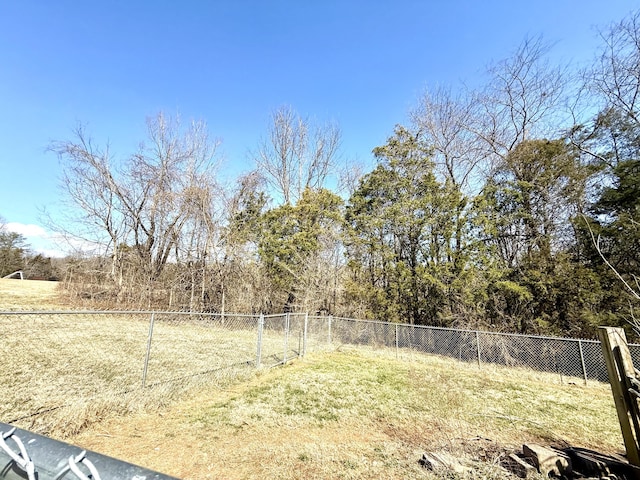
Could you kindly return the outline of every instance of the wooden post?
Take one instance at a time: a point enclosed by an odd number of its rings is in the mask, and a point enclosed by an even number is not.
[[[628,459],[632,465],[640,466],[640,455],[638,441],[640,434],[640,426],[638,420],[638,405],[636,400],[629,392],[631,385],[630,379],[635,379],[635,372],[623,328],[601,327],[597,331],[602,344],[602,349],[621,429]],[[635,478],[640,478],[637,474]]]

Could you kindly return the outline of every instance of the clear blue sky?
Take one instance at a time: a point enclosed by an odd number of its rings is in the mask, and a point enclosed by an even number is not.
[[[163,111],[206,121],[212,136],[222,139],[226,175],[230,178],[253,167],[247,153],[265,132],[270,112],[284,104],[321,121],[337,121],[343,132],[343,155],[369,162],[371,149],[387,140],[395,124],[405,122],[421,91],[428,86],[478,82],[487,63],[508,56],[524,38],[540,35],[556,44],[553,53],[558,59],[585,62],[592,56],[597,41],[594,27],[620,20],[639,5],[629,0],[507,0],[402,0],[384,1],[288,0],[256,1],[78,0],[0,0],[0,216],[20,230],[21,225],[40,225],[39,209],[45,206],[54,212],[60,197],[57,185],[60,170],[56,156],[45,149],[52,140],[71,139],[71,129],[82,121],[98,144],[109,141],[117,156],[132,153],[144,136],[145,118]],[[27,238],[36,249],[45,248],[34,227]]]

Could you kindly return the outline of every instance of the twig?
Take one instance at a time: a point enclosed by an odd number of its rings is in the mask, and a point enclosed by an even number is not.
[[[603,254],[599,244],[600,242],[600,234],[596,241],[595,235],[589,223],[584,214],[581,214],[588,228],[594,245],[598,253],[605,263],[615,274],[625,286],[629,291],[636,299],[640,300],[640,293],[636,292],[621,275],[615,268],[607,259],[604,254]]]

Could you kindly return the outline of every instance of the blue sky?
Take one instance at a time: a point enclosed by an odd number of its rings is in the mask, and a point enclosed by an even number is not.
[[[618,21],[638,6],[629,0],[482,1],[444,0],[345,1],[326,0],[220,1],[112,0],[94,1],[0,0],[0,215],[17,231],[23,231],[35,249],[48,249],[40,215],[43,206],[55,214],[60,198],[58,183],[60,168],[56,156],[46,150],[51,141],[70,139],[73,128],[81,121],[98,144],[109,142],[117,157],[131,154],[144,137],[146,118],[163,111],[207,122],[211,135],[222,140],[223,173],[229,180],[253,167],[248,153],[266,131],[270,112],[285,104],[319,121],[335,121],[343,131],[343,156],[371,162],[371,150],[385,141],[397,123],[407,123],[407,115],[426,86],[481,83],[485,66],[511,54],[525,38],[539,35],[556,44],[552,52],[557,60],[579,64],[589,61],[598,42],[594,28]]]

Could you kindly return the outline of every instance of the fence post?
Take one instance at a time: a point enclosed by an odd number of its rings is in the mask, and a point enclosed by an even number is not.
[[[307,347],[308,331],[308,313],[309,312],[305,313],[304,321],[303,334],[303,338],[302,357],[306,356]]]
[[[283,364],[286,364],[287,362],[288,339],[289,335],[290,314],[290,312],[285,314],[284,336],[284,345]]]
[[[142,378],[142,388],[145,388],[149,361],[150,357],[150,351],[152,342],[152,338],[154,326],[155,313],[154,311],[151,315],[149,327],[147,346],[145,358],[144,363]]]
[[[635,378],[635,371],[628,347],[626,336],[622,328],[606,327],[598,327],[598,333],[601,343],[602,351],[607,367],[607,371],[616,409],[629,463],[640,467],[640,449],[637,441],[640,436],[640,427],[638,421],[638,406],[635,396],[630,393],[630,378]]]
[[[476,329],[475,335],[476,333],[476,337],[477,357],[478,365],[480,368],[481,364],[481,359],[480,340],[479,333]]]
[[[400,358],[399,357],[399,348],[398,329],[398,325],[396,322],[395,327],[395,343],[396,355],[396,359]]]
[[[225,324],[225,293],[223,288],[222,294],[221,313],[221,326],[224,326]]]
[[[261,364],[262,342],[263,331],[264,325],[264,315],[260,314],[258,321],[257,342],[256,366],[256,368],[260,368]]]
[[[588,380],[586,368],[582,344],[581,340],[578,340],[578,342],[580,357],[582,369],[585,384],[586,386]]]
[[[332,341],[332,331],[331,333],[332,325],[332,315],[329,315],[328,320],[328,344],[330,345]]]

